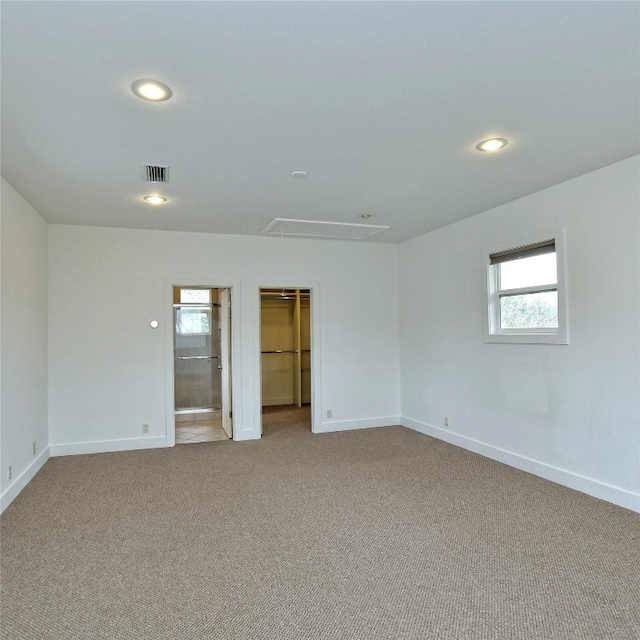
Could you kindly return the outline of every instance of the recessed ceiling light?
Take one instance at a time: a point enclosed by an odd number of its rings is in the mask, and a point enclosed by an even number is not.
[[[172,95],[172,90],[166,85],[160,82],[153,80],[138,80],[132,83],[131,88],[134,94],[143,99],[156,102],[168,100]]]
[[[156,205],[162,204],[166,202],[167,198],[161,196],[155,195],[148,195],[143,197],[144,198],[142,199],[151,204]]]
[[[308,172],[304,171],[294,171],[289,175],[294,178],[305,178],[308,176]]]
[[[503,148],[508,144],[508,140],[501,138],[492,138],[485,140],[476,145],[476,149],[480,151],[487,152],[491,152],[499,150]]]

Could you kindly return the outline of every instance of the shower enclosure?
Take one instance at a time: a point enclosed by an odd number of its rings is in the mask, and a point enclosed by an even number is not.
[[[176,415],[206,413],[215,419],[220,418],[230,438],[229,393],[229,291],[212,288],[191,288],[175,287],[174,292],[174,382]]]

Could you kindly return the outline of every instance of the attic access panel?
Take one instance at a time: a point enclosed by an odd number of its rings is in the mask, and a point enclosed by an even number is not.
[[[390,228],[387,226],[333,222],[299,220],[275,218],[264,230],[262,234],[280,236],[311,237],[332,239],[363,240]]]

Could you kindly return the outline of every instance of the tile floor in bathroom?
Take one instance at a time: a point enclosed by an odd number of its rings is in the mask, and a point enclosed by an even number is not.
[[[220,416],[220,412],[214,412],[190,413],[177,413],[175,427],[175,440],[176,444],[190,444],[225,440],[229,439],[222,427],[222,421]]]

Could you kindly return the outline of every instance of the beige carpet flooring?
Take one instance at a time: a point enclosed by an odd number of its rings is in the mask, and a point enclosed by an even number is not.
[[[243,443],[225,441],[155,450],[52,458],[2,516],[0,637],[13,640],[101,639],[340,640],[438,639],[447,640],[630,640],[640,638],[640,516],[398,426],[314,436],[308,431],[308,410],[271,409],[265,413],[263,440]]]

